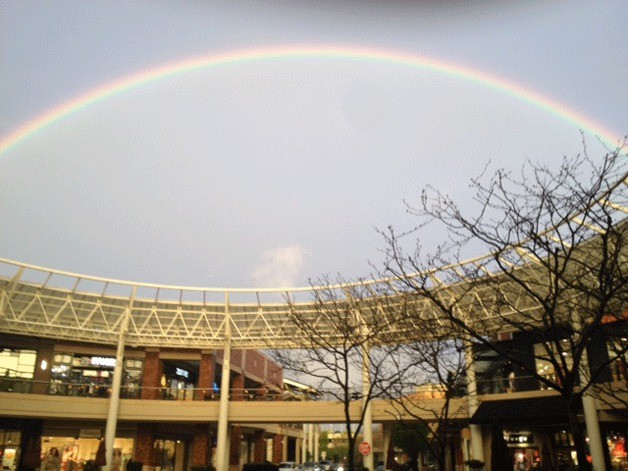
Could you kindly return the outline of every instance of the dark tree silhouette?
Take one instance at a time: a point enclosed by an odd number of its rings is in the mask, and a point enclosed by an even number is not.
[[[564,158],[558,168],[528,162],[519,174],[502,170],[473,179],[470,185],[477,211],[463,210],[459,204],[436,189],[428,188],[423,192],[420,206],[408,209],[418,219],[417,230],[400,235],[392,228],[386,233],[387,257],[385,271],[395,278],[398,288],[414,293],[417,302],[428,306],[433,318],[450,324],[475,343],[511,362],[544,387],[558,392],[567,409],[580,469],[589,469],[582,427],[577,417],[585,396],[596,393],[611,365],[625,364],[626,342],[616,342],[604,358],[589,363],[588,355],[602,344],[626,338],[627,285],[628,259],[626,251],[628,194],[626,190],[628,163],[625,145],[595,161],[584,154],[575,158]],[[403,247],[409,236],[420,237],[421,231],[436,225],[448,234],[436,249],[428,253],[419,246],[409,250]],[[522,360],[524,352],[495,341],[498,334],[525,333],[535,343],[533,363]],[[490,255],[465,262],[462,256],[471,250]],[[546,367],[544,372],[536,368],[540,363]]]
[[[348,466],[350,471],[354,470],[357,439],[363,428],[368,408],[374,398],[383,397],[385,390],[398,379],[400,372],[390,368],[389,359],[396,347],[390,345],[391,326],[396,324],[395,316],[399,312],[390,305],[398,302],[395,295],[387,292],[387,286],[360,282],[348,283],[340,281],[334,285],[325,278],[313,288],[314,297],[305,307],[288,298],[289,312],[289,325],[285,329],[290,332],[297,331],[293,350],[273,351],[273,357],[286,371],[315,382],[317,388],[327,399],[336,400],[343,405],[344,425],[348,440]]]

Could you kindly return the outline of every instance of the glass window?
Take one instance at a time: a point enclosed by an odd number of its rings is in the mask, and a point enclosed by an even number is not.
[[[15,378],[19,378],[32,379],[34,374],[37,352],[33,350],[9,349],[4,348],[0,353],[0,376]]]
[[[569,339],[562,339],[560,346],[560,354],[556,343],[552,342],[544,344],[535,344],[534,348],[537,374],[545,378],[552,383],[556,384],[560,384],[560,378],[556,370],[555,365],[562,365],[562,361],[559,357],[559,354],[563,356],[565,364],[568,370],[572,370],[573,362],[569,348]],[[540,389],[548,389],[547,385],[541,384]]]
[[[142,375],[143,361],[135,359],[126,359],[124,365],[124,372],[123,383],[120,396],[130,398],[139,398],[140,394]]]
[[[628,381],[627,357],[626,355],[625,348],[627,339],[623,338],[621,339],[610,339],[607,343],[607,347],[610,360],[610,368],[611,376],[613,381]]]

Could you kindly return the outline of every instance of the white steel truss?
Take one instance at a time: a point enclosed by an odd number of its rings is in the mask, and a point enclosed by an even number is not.
[[[331,323],[325,323],[319,315],[321,297],[316,294],[325,291],[334,291],[336,298],[355,303],[350,291],[359,287],[367,295],[360,298],[358,308],[365,322],[385,326],[382,332],[382,342],[393,341],[401,335],[421,335],[421,321],[439,320],[439,310],[425,298],[411,301],[421,314],[402,326],[395,322],[394,313],[408,299],[396,279],[382,279],[345,285],[284,289],[227,289],[173,286],[115,280],[39,267],[0,258],[0,332],[111,345],[117,342],[125,313],[130,312],[126,343],[131,346],[222,349],[229,330],[233,349],[298,348],[301,333],[291,316],[305,318],[333,343],[334,339],[343,340]],[[524,294],[522,286],[512,283],[495,265],[500,264],[514,270],[525,270],[531,285],[546,276],[533,256],[521,244],[502,254],[490,254],[453,265],[436,268],[426,273],[413,273],[410,278],[428,280],[444,303],[449,299],[488,328],[498,331],[505,315],[521,316],[524,321],[533,320],[537,306]],[[618,198],[611,202],[605,195],[594,204],[615,214],[616,225],[625,226],[628,212],[625,190],[628,180],[625,176],[613,187]],[[578,214],[563,224],[578,224],[591,232],[591,238],[584,245],[593,244],[602,229]],[[562,241],[559,226],[547,230],[542,236],[554,241]],[[499,282],[484,285],[475,283],[472,291],[466,288],[470,280],[479,277]],[[496,297],[502,297],[509,302],[497,302]],[[511,312],[503,312],[503,306],[510,306]]]

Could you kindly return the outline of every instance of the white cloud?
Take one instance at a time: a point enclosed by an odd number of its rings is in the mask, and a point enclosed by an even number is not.
[[[262,253],[260,263],[251,271],[251,276],[254,281],[256,286],[260,287],[277,288],[287,288],[295,286],[303,268],[308,253],[304,248],[298,245],[283,247],[267,250]]]

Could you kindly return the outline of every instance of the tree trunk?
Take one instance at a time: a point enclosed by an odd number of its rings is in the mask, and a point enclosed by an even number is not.
[[[587,449],[582,427],[578,421],[577,412],[576,413],[579,403],[579,396],[571,400],[568,408],[569,414],[570,429],[573,439],[578,461],[578,471],[592,471],[592,466],[587,459]]]

